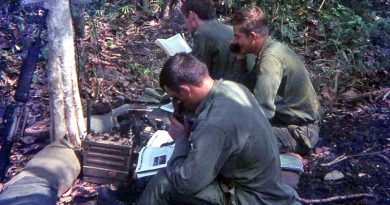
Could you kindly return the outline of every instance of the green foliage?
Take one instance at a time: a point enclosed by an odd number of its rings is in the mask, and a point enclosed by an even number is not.
[[[132,8],[132,6],[130,5],[121,5],[123,6],[119,7],[119,11],[124,14],[129,14]]]
[[[105,41],[107,46],[109,47],[113,45],[113,43],[114,43],[112,39],[108,39]]]
[[[90,6],[92,7],[91,11],[93,12],[92,15],[93,16],[105,17],[106,18],[110,21],[114,20],[118,18],[129,18],[133,7],[130,3],[131,2],[124,0],[119,0],[114,2],[116,3],[112,3],[112,1],[104,0],[98,0],[100,1],[96,1]]]
[[[128,70],[129,68],[130,70],[133,75],[145,77],[153,77],[157,78],[157,75],[154,71],[153,73],[153,69],[140,65],[141,64],[128,63],[127,66]]]
[[[327,43],[326,43],[324,48],[334,52],[344,65],[344,68],[348,69],[352,66],[353,68],[357,68],[361,70],[365,68],[362,62],[362,58],[364,58],[364,52],[362,52],[362,45],[368,36],[368,27],[364,21],[363,23],[362,17],[355,15],[353,11],[343,6],[343,5],[338,4],[328,9],[324,10],[320,18],[320,23],[324,26],[323,34]]]
[[[390,24],[387,11],[371,1],[367,0],[356,1],[354,0],[334,0],[330,1],[316,0],[284,0],[280,1],[266,0],[227,0],[228,6],[239,8],[255,4],[262,8],[267,14],[269,18],[271,34],[276,38],[280,40],[291,44],[296,48],[305,47],[305,55],[309,58],[331,58],[340,65],[342,69],[349,71],[356,71],[365,73],[368,69],[385,68],[389,66],[384,57],[382,52],[376,51],[374,41],[386,41],[384,47],[389,46],[390,42],[388,31],[390,27]],[[381,62],[373,61],[373,59],[380,59]],[[373,55],[369,59],[368,55]]]

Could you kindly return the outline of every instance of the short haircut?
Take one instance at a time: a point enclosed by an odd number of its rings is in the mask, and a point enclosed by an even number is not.
[[[192,11],[196,13],[201,20],[209,20],[214,18],[215,16],[215,10],[213,6],[213,0],[185,0],[185,1],[182,6],[181,9],[182,12],[185,17],[188,17],[190,11]]]
[[[180,86],[184,84],[200,85],[202,81],[205,77],[210,76],[206,65],[191,54],[182,53],[178,53],[167,60],[162,69],[160,75],[160,85],[163,90],[165,86],[172,90],[176,92],[180,92]]]
[[[231,24],[235,27],[241,32],[247,35],[248,35],[252,32],[255,32],[263,36],[268,35],[269,31],[268,28],[268,24],[265,13],[258,7],[254,6],[255,7],[248,7],[238,11],[238,12],[234,14],[232,19],[231,20]]]

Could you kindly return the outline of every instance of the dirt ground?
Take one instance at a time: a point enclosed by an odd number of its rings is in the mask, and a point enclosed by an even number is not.
[[[312,154],[305,157],[305,171],[302,175],[297,190],[301,198],[317,200],[333,197],[327,204],[390,204],[390,107],[389,84],[377,84],[371,89],[352,90],[347,97],[330,98],[328,90],[332,85],[320,82],[323,76],[313,71],[309,66],[310,71],[325,112],[321,133],[321,139]],[[83,104],[86,105],[86,98],[94,99],[93,108],[96,113],[102,113],[121,104],[131,102],[142,92],[145,87],[158,87],[156,76],[167,55],[153,43],[156,38],[166,38],[183,31],[179,24],[173,24],[163,25],[153,19],[139,18],[120,22],[108,22],[100,21],[94,32],[92,25],[87,23],[85,36],[77,40],[80,70],[80,85]],[[31,98],[28,104],[31,110],[31,117],[28,121],[27,133],[14,147],[12,158],[13,165],[9,173],[10,177],[20,172],[28,160],[48,143],[48,109],[48,93],[45,63],[45,59],[41,59],[38,68],[35,72],[32,87],[30,94]],[[7,67],[2,67],[0,81],[3,103],[11,101],[21,62],[21,52],[14,55],[2,56],[1,60]],[[80,179],[75,182],[74,187],[62,196],[57,204],[95,204],[96,190],[99,185],[85,182]],[[338,179],[324,180],[325,175],[333,171],[343,175]],[[385,72],[376,76],[385,76],[382,80],[389,79],[389,73]],[[353,194],[365,194],[365,197],[359,197]],[[341,200],[346,196],[353,199]],[[8,42],[12,44],[11,37]],[[310,201],[314,203],[319,201]]]
[[[369,198],[354,200],[345,200],[334,204],[389,204],[390,200],[389,191],[390,191],[389,182],[390,178],[389,171],[389,139],[390,133],[389,126],[389,122],[390,111],[388,101],[368,103],[356,105],[350,108],[342,108],[331,112],[327,112],[321,132],[321,139],[318,144],[316,149],[311,156],[306,157],[305,173],[302,175],[298,189],[299,195],[303,198],[311,198],[315,199],[320,198],[354,194],[359,193],[370,193],[375,195],[375,198]],[[339,180],[331,181],[324,180],[324,176],[328,173],[335,170],[339,170],[345,176]],[[338,162],[337,159],[343,159]]]

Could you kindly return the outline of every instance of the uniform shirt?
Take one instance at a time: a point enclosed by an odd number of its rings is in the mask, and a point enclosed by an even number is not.
[[[181,194],[191,196],[206,188],[214,180],[222,179],[235,187],[235,193],[234,198],[235,204],[249,205],[266,204],[274,205],[295,203],[295,190],[281,182],[281,173],[278,148],[270,124],[252,94],[244,86],[228,81],[219,80],[215,82],[209,94],[201,103],[195,112],[196,120],[193,124],[189,138],[178,139],[175,143],[175,149],[169,162],[167,168],[168,177],[174,189]]]
[[[233,38],[234,33],[232,27],[227,25],[223,24],[216,20],[207,20],[209,21],[204,21],[205,23],[197,29],[195,31],[192,35],[193,39],[193,50],[192,54],[200,60],[206,64],[213,78],[217,78],[224,77],[225,73],[233,71],[239,71],[239,66],[233,67],[233,65],[235,56],[230,51],[230,43]]]
[[[304,63],[300,59],[288,46],[276,41],[269,37],[263,46],[261,51],[258,55],[258,59],[253,71],[257,76],[253,92],[255,97],[268,118],[275,122],[281,122],[288,125],[298,125],[305,124],[320,120],[320,105],[316,93],[310,80],[308,72],[305,67]]]

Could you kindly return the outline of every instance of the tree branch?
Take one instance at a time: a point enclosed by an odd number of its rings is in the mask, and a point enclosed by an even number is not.
[[[348,158],[361,156],[376,155],[377,155],[388,152],[390,151],[390,148],[386,148],[388,149],[385,149],[381,151],[366,153],[357,154],[351,155],[346,155],[344,154],[338,157],[332,161],[330,162],[321,164],[321,166],[330,166],[339,162],[343,161]]]
[[[342,101],[347,102],[352,102],[362,99],[372,96],[381,95],[383,93],[387,93],[384,96],[383,100],[386,99],[386,98],[388,94],[387,92],[389,92],[390,94],[390,88],[386,88],[388,89],[379,90],[366,93],[360,94],[356,96],[348,98],[343,99]]]
[[[369,197],[376,197],[372,194],[364,193],[360,193],[358,194],[354,194],[341,196],[337,196],[321,199],[306,199],[298,197],[298,201],[299,201],[306,204],[314,204],[325,203],[342,200],[352,199],[356,198]]]
[[[326,0],[323,0],[320,6],[317,11],[320,12]]]

